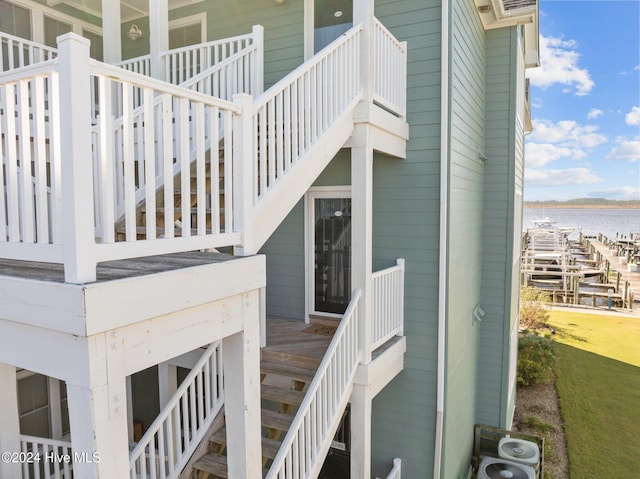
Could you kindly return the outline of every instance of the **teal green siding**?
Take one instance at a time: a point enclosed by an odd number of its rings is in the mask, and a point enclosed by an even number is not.
[[[518,245],[514,243],[514,238],[519,238],[520,224],[514,226],[515,194],[517,187],[522,191],[523,131],[516,132],[515,104],[517,79],[513,67],[517,58],[517,28],[487,31],[487,91],[486,106],[487,112],[486,147],[487,160],[485,172],[483,248],[483,305],[487,313],[481,327],[480,346],[483,353],[479,356],[479,373],[477,407],[477,416],[480,423],[506,428],[513,410],[513,396],[508,395],[509,356],[510,334],[517,318],[519,278]]]
[[[448,222],[448,251],[447,304],[446,308],[447,322],[445,409],[442,478],[466,477],[473,445],[473,427],[475,423],[475,390],[477,378],[477,356],[479,325],[472,320],[474,307],[480,304],[482,243],[481,239],[482,221],[484,166],[478,155],[484,150],[485,49],[483,28],[473,2],[452,1],[451,5],[450,50],[450,89],[449,106],[450,110]]]

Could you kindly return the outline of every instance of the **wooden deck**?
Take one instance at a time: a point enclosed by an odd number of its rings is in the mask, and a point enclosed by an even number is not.
[[[172,271],[186,268],[211,264],[237,259],[228,254],[203,252],[187,252],[112,261],[97,264],[97,282],[102,282],[151,274]],[[64,283],[64,272],[62,264],[35,262],[4,259],[0,259],[0,276],[6,276],[60,283]]]
[[[286,354],[299,357],[309,358],[320,362],[328,347],[335,331],[335,327],[317,324],[308,324],[302,321],[288,320],[273,318],[267,318],[267,350],[276,353]],[[336,328],[338,324],[336,321]]]

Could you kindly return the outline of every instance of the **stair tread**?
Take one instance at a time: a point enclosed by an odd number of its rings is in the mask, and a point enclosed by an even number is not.
[[[289,352],[279,351],[275,349],[270,349],[268,346],[261,349],[261,360],[273,363],[288,364],[286,365],[295,366],[307,369],[312,369],[317,370],[321,362],[321,359],[295,354]]]
[[[275,458],[282,443],[282,441],[275,439],[265,437],[261,437],[262,453],[263,456],[271,459]],[[226,445],[226,426],[217,431],[209,437],[209,441],[221,445]]]
[[[282,431],[287,431],[291,425],[293,421],[294,417],[290,415],[273,411],[266,409],[261,409],[262,426],[272,429],[276,429]]]
[[[266,374],[270,374],[287,377],[302,382],[310,382],[313,378],[316,371],[311,369],[268,361],[261,361],[260,366],[261,373]]]
[[[224,478],[228,478],[228,469],[226,456],[210,452],[208,452],[199,459],[193,464],[193,468],[199,470]]]
[[[288,389],[285,389],[270,385],[262,384],[261,387],[261,397],[264,399],[285,404],[297,406],[301,404],[304,398],[305,392]]]

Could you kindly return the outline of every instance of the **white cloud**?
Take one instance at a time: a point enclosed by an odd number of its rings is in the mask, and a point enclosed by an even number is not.
[[[640,200],[640,187],[622,186],[624,187],[619,187],[611,188],[589,192],[590,197],[615,199],[622,200]]]
[[[617,144],[607,155],[604,159],[611,160],[620,160],[634,162],[640,160],[640,137],[630,140],[620,137],[616,139]]]
[[[563,158],[579,159],[585,156],[584,152],[580,150],[575,150],[546,143],[527,143],[525,146],[525,156],[526,166],[530,168],[537,168],[545,165],[550,162]]]
[[[588,70],[577,65],[581,56],[577,53],[577,42],[573,40],[565,40],[561,38],[547,37],[540,35],[540,67],[530,70],[528,75],[533,85],[543,89],[555,84],[561,84],[567,87],[563,91],[569,92],[574,91],[577,96],[587,95],[595,85]]]
[[[640,125],[640,107],[638,106],[634,106],[630,112],[625,116],[625,120],[628,125],[633,126]]]
[[[534,142],[550,143],[565,147],[576,149],[583,148],[592,148],[606,142],[607,140],[606,136],[598,133],[598,126],[592,125],[581,125],[572,120],[566,120],[555,123],[548,120],[533,120],[533,131],[528,140]]]
[[[604,113],[601,109],[593,108],[592,108],[587,115],[587,118],[590,119],[595,119],[604,114]]]
[[[621,72],[620,74],[624,76],[632,74],[635,71],[640,71],[640,65],[636,65],[632,70],[626,70]]]
[[[553,170],[532,169],[526,168],[525,173],[526,187],[551,187],[580,185],[598,183],[603,180],[588,168],[573,168]]]

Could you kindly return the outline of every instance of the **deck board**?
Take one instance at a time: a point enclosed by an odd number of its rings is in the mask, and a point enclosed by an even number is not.
[[[169,254],[104,262],[98,264],[96,272],[97,276],[96,282],[102,282],[157,273],[210,264],[237,259],[230,255],[221,253],[197,252],[184,252]],[[0,259],[0,276],[7,276],[53,282],[64,283],[64,269],[62,264],[35,262],[6,259]]]
[[[267,323],[267,347],[272,351],[310,358],[320,361],[323,357],[331,341],[332,337],[327,335],[305,332],[311,325],[300,321],[286,320],[275,318],[268,318]]]

